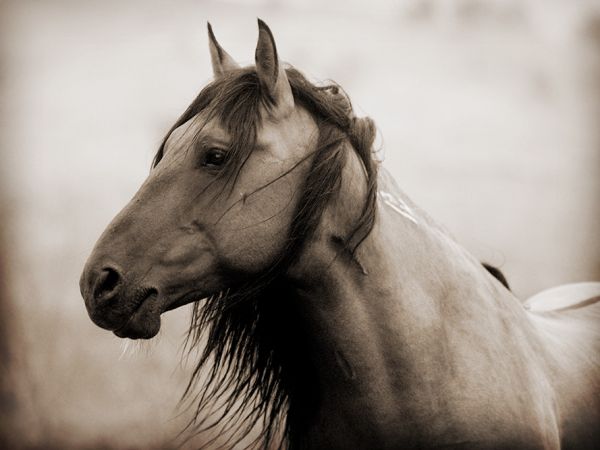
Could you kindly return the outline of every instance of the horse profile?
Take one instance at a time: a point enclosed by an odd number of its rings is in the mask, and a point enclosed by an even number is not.
[[[151,338],[159,332],[161,314],[194,301],[189,344],[204,348],[186,393],[196,390],[196,423],[201,430],[206,410],[213,402],[221,402],[222,415],[206,426],[220,426],[232,446],[258,426],[261,431],[253,444],[303,449],[500,448],[594,448],[600,441],[600,283],[587,284],[584,292],[577,284],[560,290],[561,308],[538,308],[543,298],[530,305],[519,300],[500,281],[501,275],[483,266],[405,196],[373,155],[375,127],[370,119],[356,117],[346,94],[335,83],[319,87],[280,61],[270,29],[261,20],[254,66],[241,68],[217,42],[209,24],[209,47],[215,76],[172,127],[156,154],[148,179],[100,237],[83,271],[79,286],[92,322],[125,338]]]

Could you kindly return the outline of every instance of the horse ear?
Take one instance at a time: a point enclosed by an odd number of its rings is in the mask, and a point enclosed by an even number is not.
[[[212,29],[211,24],[207,22],[208,33],[209,37],[209,49],[211,57],[213,71],[215,78],[219,78],[227,72],[236,69],[240,67],[234,60],[219,44],[216,39]]]
[[[272,34],[268,26],[260,19],[258,19],[259,34],[255,57],[256,65],[256,69],[261,88],[269,104],[275,107],[269,110],[272,117],[279,118],[287,116],[294,109],[294,100],[291,88],[283,65],[279,63],[275,42]]]

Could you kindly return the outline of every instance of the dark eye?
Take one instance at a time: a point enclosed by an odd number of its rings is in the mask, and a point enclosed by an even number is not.
[[[204,154],[202,158],[202,166],[209,168],[215,169],[221,167],[225,163],[227,154],[226,151],[218,148],[209,148]]]

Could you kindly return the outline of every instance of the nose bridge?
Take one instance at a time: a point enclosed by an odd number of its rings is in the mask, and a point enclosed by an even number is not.
[[[119,279],[123,278],[121,267],[131,267],[129,259],[137,254],[138,239],[136,238],[138,226],[135,219],[136,200],[137,195],[124,207],[110,223],[101,235],[87,260],[80,278],[80,290],[90,316],[98,306],[98,289],[106,289],[106,278],[108,273],[119,273]],[[114,280],[109,277],[109,284]]]
[[[164,205],[161,205],[161,193],[156,178],[151,175],[144,183],[126,206],[117,214],[104,231],[98,240],[87,261],[80,279],[80,289],[88,310],[94,310],[98,305],[97,298],[104,297],[100,293],[114,297],[118,296],[118,291],[112,290],[120,283],[126,283],[136,279],[147,259],[144,257],[152,246],[156,245],[165,221],[171,215],[164,213]],[[119,283],[114,283],[118,279]]]
[[[156,217],[160,217],[160,210],[153,203],[153,190],[147,179],[134,196],[111,221],[98,240],[89,259],[96,259],[100,261],[106,259],[117,265],[122,265],[121,260],[128,259],[139,255],[147,244],[147,237],[152,235],[157,224]]]

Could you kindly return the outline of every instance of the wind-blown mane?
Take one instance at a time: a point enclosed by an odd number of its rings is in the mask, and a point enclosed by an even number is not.
[[[314,382],[314,372],[306,355],[306,345],[302,329],[298,324],[282,276],[302,251],[304,245],[315,231],[327,206],[339,191],[349,143],[364,165],[367,185],[366,197],[362,212],[349,236],[344,237],[343,247],[352,254],[370,232],[375,221],[378,162],[373,158],[374,124],[369,118],[355,118],[349,99],[335,83],[320,87],[311,83],[297,70],[289,67],[286,71],[296,103],[311,113],[317,124],[319,134],[315,150],[305,158],[313,158],[300,193],[299,202],[284,247],[271,266],[258,275],[226,291],[194,304],[192,319],[186,344],[190,349],[202,344],[204,348],[184,395],[197,410],[189,426],[199,432],[217,427],[221,435],[225,434],[237,441],[241,440],[256,426],[260,427],[259,435],[253,443],[267,447],[272,444],[283,445],[292,441],[297,442],[302,432],[299,426],[310,411],[296,409],[294,399],[301,398],[304,405],[317,401]],[[230,134],[231,142],[228,159],[219,177],[227,188],[220,193],[227,196],[255,146],[260,119],[259,106],[270,107],[268,97],[262,92],[256,71],[251,67],[227,73],[204,88],[168,133],[155,156],[153,165],[160,164],[167,139],[173,130],[203,111],[211,118],[217,118]],[[205,417],[212,406],[217,419],[199,420],[200,411]]]

